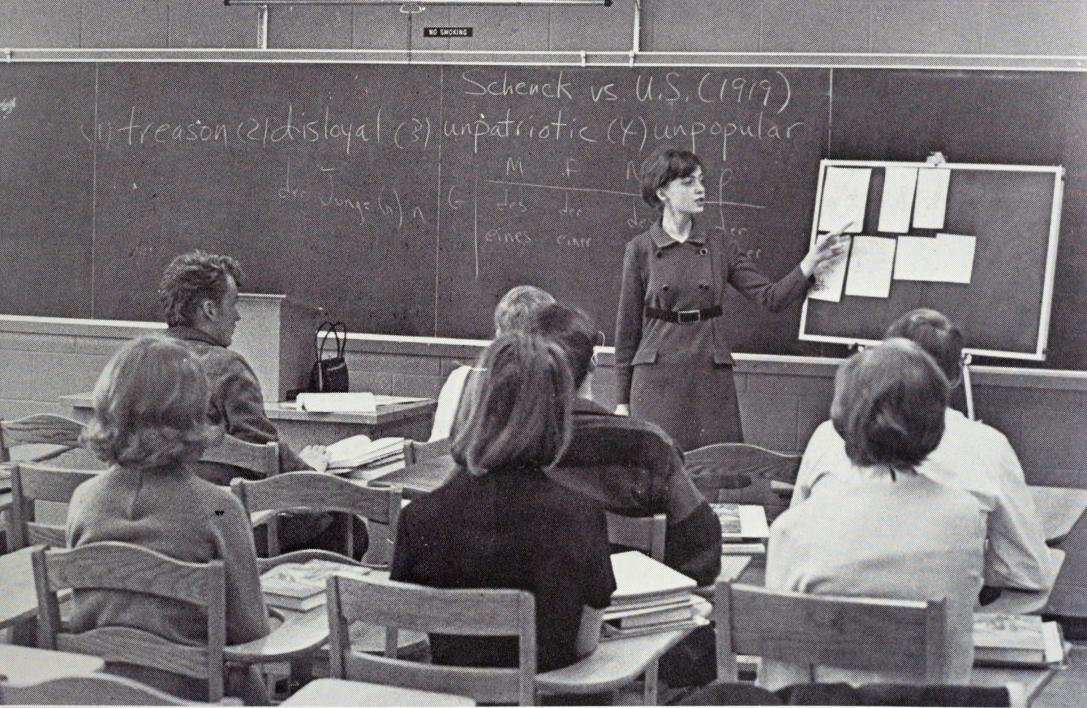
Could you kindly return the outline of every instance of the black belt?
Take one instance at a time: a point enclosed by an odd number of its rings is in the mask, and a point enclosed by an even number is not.
[[[710,319],[717,317],[723,314],[721,306],[717,305],[709,308],[674,311],[647,307],[644,310],[645,315],[650,318],[675,323],[687,324]]]

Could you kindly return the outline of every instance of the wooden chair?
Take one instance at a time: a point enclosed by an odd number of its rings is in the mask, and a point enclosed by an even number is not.
[[[656,681],[647,679],[661,656],[683,639],[691,630],[677,630],[600,643],[592,654],[569,666],[544,673],[536,673],[535,609],[533,596],[525,591],[485,589],[460,590],[438,589],[387,580],[336,576],[329,580],[328,614],[330,626],[331,676],[464,695],[483,703],[515,702],[530,706],[536,693],[576,695],[595,694],[618,690],[646,675],[645,705],[656,705]],[[442,666],[395,659],[399,629],[421,632],[487,636],[517,636],[519,640],[519,663],[517,669]],[[348,626],[358,620],[386,627],[386,643],[384,657],[349,650]]]
[[[224,695],[225,593],[225,569],[220,559],[201,564],[177,561],[159,553],[127,543],[99,542],[68,550],[34,549],[32,558],[39,603],[40,641],[44,648],[99,656],[107,662],[119,662],[159,669],[207,681],[209,699],[217,702]],[[207,612],[208,644],[201,646],[177,644],[140,629],[123,626],[103,626],[80,633],[67,632],[61,625],[58,594],[68,588],[75,590],[116,590],[168,598],[198,606]]]
[[[799,470],[801,455],[773,451],[756,445],[741,443],[717,443],[685,453],[685,466],[694,483],[709,501],[757,504],[767,507],[768,518],[772,519],[787,507],[789,492],[781,493],[775,491],[774,486],[794,485]]]
[[[391,547],[394,539],[401,506],[401,493],[399,488],[377,488],[367,487],[329,474],[313,472],[289,472],[260,480],[254,481],[239,479],[232,480],[231,488],[248,513],[294,511],[339,512],[358,516],[389,527],[389,538],[382,540]],[[279,556],[278,540],[269,533],[269,556]],[[278,564],[284,560],[273,557],[268,559],[257,559],[264,569]],[[354,563],[349,557],[343,557],[341,562]],[[378,540],[371,538],[372,547]]]
[[[202,457],[200,462],[205,462],[232,465],[254,472],[263,477],[271,477],[280,473],[280,451],[278,442],[258,443],[250,443],[229,435],[225,435],[221,443],[214,447],[207,449]]]
[[[335,576],[328,581],[328,613],[330,628],[330,677],[373,682],[409,688],[469,696],[478,702],[534,705],[536,662],[535,600],[530,593],[516,590],[479,589],[437,589],[395,581]],[[397,659],[397,629],[409,629],[422,632],[485,636],[517,636],[519,644],[519,663],[516,669],[445,666]],[[357,620],[387,627],[385,655],[373,655],[351,650],[349,626]]]
[[[57,449],[49,450],[33,457],[30,461],[41,462],[51,459],[80,446],[79,438],[84,429],[84,424],[69,418],[51,414],[37,414],[14,420],[0,420],[0,462],[7,462],[11,460],[10,448],[17,445],[34,444],[57,446]]]
[[[736,654],[760,656],[809,666],[810,680],[816,682],[815,666],[874,670],[894,668],[912,672],[921,683],[932,684],[946,683],[946,606],[943,600],[928,602],[814,595],[790,592],[777,592],[758,587],[721,581],[717,586],[714,606],[717,640],[718,681],[738,681]]]
[[[66,544],[66,530],[64,526],[37,522],[35,518],[35,501],[51,502],[68,504],[75,489],[82,483],[96,476],[100,471],[88,470],[65,469],[34,463],[19,463],[12,467],[12,537],[9,544],[12,551],[34,544],[42,544],[64,548]]]
[[[657,561],[664,562],[665,545],[667,521],[665,513],[639,517],[621,515],[611,512],[605,512],[608,530],[608,538],[610,543],[642,551]]]
[[[103,673],[57,678],[30,685],[17,685],[4,682],[0,675],[0,704],[41,705],[153,705],[157,706],[208,705],[187,701],[136,681]],[[241,705],[240,700],[227,698],[220,701],[216,705]]]
[[[29,461],[39,462],[48,460],[80,447],[80,436],[85,428],[82,423],[66,417],[50,414],[37,414],[14,420],[0,420],[0,466],[7,467],[6,471],[10,475],[11,447],[23,445],[48,445],[52,447],[25,458]],[[4,531],[6,535],[0,543],[0,553],[17,549],[10,537],[15,536],[13,515],[9,511]]]

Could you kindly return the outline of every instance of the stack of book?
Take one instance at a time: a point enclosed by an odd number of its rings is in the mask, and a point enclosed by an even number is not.
[[[605,612],[601,639],[605,640],[691,627],[695,625],[694,599],[691,592],[697,586],[694,580],[653,559],[638,551],[630,551],[610,556],[617,587],[611,598],[611,604]]]
[[[326,447],[328,458],[327,470],[336,471],[346,471],[362,467],[376,466],[403,459],[404,451],[404,437],[388,437],[371,440],[367,435],[355,435],[341,440]]]
[[[722,554],[761,555],[766,553],[766,540],[769,535],[769,527],[764,508],[758,505],[727,503],[711,503],[712,508],[718,517],[722,528]]]
[[[315,413],[376,413],[379,407],[405,404],[425,400],[425,398],[396,396],[377,395],[371,392],[315,393],[308,393],[304,392],[297,395],[296,405],[299,410]]]
[[[10,490],[11,488],[12,463],[0,463],[0,492],[4,492]]]
[[[1059,665],[1064,660],[1065,650],[1059,626],[1055,621],[1043,622],[1041,616],[978,612],[974,614],[973,637],[975,652],[975,664],[981,666],[1044,667]]]
[[[314,559],[303,563],[284,563],[262,574],[260,579],[262,592],[268,605],[294,611],[306,611],[325,604],[327,579],[334,574],[352,575],[356,577],[366,576],[370,573],[369,569],[356,566],[318,559]]]

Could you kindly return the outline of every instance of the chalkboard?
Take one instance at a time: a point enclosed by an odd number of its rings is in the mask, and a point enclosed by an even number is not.
[[[0,66],[0,246],[8,280],[0,295],[0,313],[157,320],[157,276],[175,254],[194,247],[238,255],[246,271],[245,291],[286,293],[325,308],[353,331],[462,337],[489,337],[492,305],[512,284],[534,283],[587,310],[605,331],[612,332],[624,243],[649,226],[655,214],[639,200],[636,166],[659,143],[695,148],[706,163],[709,204],[701,225],[723,231],[773,277],[785,275],[805,253],[820,159],[827,158],[915,161],[938,149],[955,162],[1066,165],[1068,178],[1048,366],[1087,369],[1087,288],[1078,276],[1087,264],[1082,229],[1087,222],[1087,201],[1076,184],[1087,169],[1086,78],[1078,73],[723,67],[508,67],[496,66],[104,61],[80,63],[16,63]],[[798,341],[799,305],[775,316],[735,294],[728,303],[730,339],[738,352],[838,355],[841,346]]]
[[[825,179],[826,169],[868,169],[871,176],[861,234],[895,238],[897,234],[879,231],[880,212],[887,168],[896,166],[922,170],[947,170],[949,179],[944,222],[941,229],[910,228],[903,236],[932,237],[944,233],[973,237],[974,249],[969,282],[926,282],[892,279],[887,298],[856,296],[844,291],[839,303],[809,298],[802,310],[800,336],[816,340],[863,344],[880,340],[886,327],[903,313],[920,306],[941,310],[965,332],[971,353],[983,353],[1004,358],[1044,360],[1052,294],[1052,259],[1056,256],[1059,228],[1053,213],[1059,214],[1064,179],[1060,168],[944,164],[930,167],[920,163],[824,160],[820,178]],[[818,230],[818,209],[813,221],[813,239]]]

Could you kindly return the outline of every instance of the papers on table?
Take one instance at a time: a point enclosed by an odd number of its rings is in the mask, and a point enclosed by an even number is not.
[[[370,392],[348,392],[346,393],[301,393],[297,395],[296,405],[299,410],[311,412],[336,413],[375,413],[380,406],[396,405],[426,400],[426,398],[395,396],[376,395]]]
[[[894,267],[894,276],[896,280],[969,284],[971,280],[976,241],[975,237],[940,233],[935,238],[925,237],[899,237],[898,255]]]
[[[879,232],[904,233],[909,232],[918,172],[917,168],[887,167],[885,172],[878,228]]]
[[[840,302],[851,245],[851,243],[846,245],[846,250],[838,256],[820,265],[814,273],[815,283],[809,291],[809,297],[813,299],[834,302]],[[829,233],[817,236],[819,243],[830,237]]]
[[[946,207],[951,171],[947,169],[923,169],[918,172],[913,220],[913,228],[932,229],[942,229],[944,225]]]
[[[871,168],[846,168],[828,167],[824,178],[818,231],[832,232],[847,224],[845,231],[849,233],[859,233],[862,229],[867,200],[868,188],[871,175]]]
[[[852,253],[849,264],[845,290],[845,295],[881,298],[886,298],[890,295],[891,278],[895,260],[895,239],[869,236],[857,236],[853,238]]]

